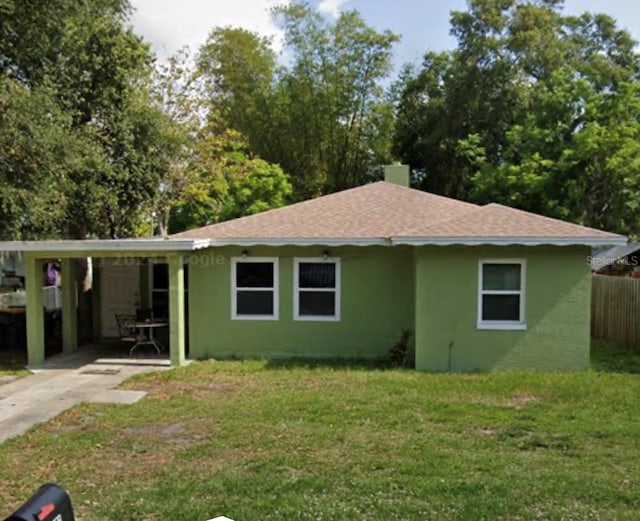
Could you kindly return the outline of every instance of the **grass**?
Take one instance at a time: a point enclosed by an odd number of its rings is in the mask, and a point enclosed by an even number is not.
[[[69,489],[80,520],[199,520],[223,514],[237,520],[596,520],[637,520],[640,507],[640,424],[638,356],[594,345],[594,369],[584,373],[516,373],[460,375],[432,374],[345,365],[288,363],[282,364],[252,361],[200,362],[174,371],[140,376],[124,384],[127,388],[148,390],[150,396],[133,406],[81,405],[19,438],[0,446],[0,505],[5,505],[6,516],[42,482],[54,481]]]
[[[11,377],[22,377],[27,376],[31,374],[31,372],[22,366],[18,365],[13,366],[9,366],[4,368],[0,368],[0,378]]]
[[[0,378],[13,377],[15,376],[20,377],[30,374],[27,369],[16,367],[15,369],[5,368],[0,368]]]
[[[640,374],[640,350],[634,350],[619,346],[609,345],[602,341],[594,339],[592,343],[591,351],[592,367],[595,370],[605,372],[619,372],[636,374]]]

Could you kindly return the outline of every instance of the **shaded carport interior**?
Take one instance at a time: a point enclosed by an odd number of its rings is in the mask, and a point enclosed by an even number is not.
[[[185,363],[185,273],[184,266],[189,253],[208,247],[210,242],[206,239],[179,239],[147,238],[140,239],[14,241],[0,242],[0,251],[13,252],[21,252],[24,260],[26,299],[27,356],[29,365],[40,365],[45,359],[45,343],[42,287],[43,283],[43,261],[50,259],[59,259],[61,264],[62,332],[62,345],[64,353],[74,353],[78,347],[78,329],[76,307],[76,293],[74,289],[74,260],[78,258],[165,258],[168,266],[169,284],[169,348],[171,364],[177,366]]]

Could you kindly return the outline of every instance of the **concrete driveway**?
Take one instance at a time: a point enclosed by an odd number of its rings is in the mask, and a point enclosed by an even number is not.
[[[115,403],[129,404],[134,403],[144,397],[146,393],[141,391],[114,390],[121,382],[134,375],[146,372],[169,369],[169,360],[153,358],[134,358],[114,356],[103,347],[83,349],[72,355],[60,355],[49,358],[42,366],[30,368],[35,374],[0,385],[0,443],[25,432],[33,426],[48,420],[80,402]]]

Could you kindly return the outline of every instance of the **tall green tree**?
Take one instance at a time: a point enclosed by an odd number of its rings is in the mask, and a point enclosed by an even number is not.
[[[587,81],[575,77],[573,70],[562,67],[553,73],[547,82],[537,84],[532,93],[536,108],[524,120],[507,131],[502,163],[495,165],[490,163],[477,135],[473,135],[461,143],[460,149],[477,169],[473,182],[472,197],[481,202],[495,201],[596,227],[633,235],[640,233],[640,82],[621,83],[615,91],[599,91]]]
[[[127,0],[95,0],[91,2],[66,0],[44,3],[33,0],[3,0],[0,21],[0,77],[19,85],[33,95],[48,96],[47,104],[56,106],[54,113],[64,114],[64,122],[43,118],[39,124],[45,126],[50,123],[67,132],[68,146],[68,168],[58,170],[65,175],[59,186],[63,190],[64,212],[63,226],[56,227],[52,222],[40,228],[40,232],[82,238],[88,235],[117,236],[132,234],[139,220],[149,215],[158,180],[157,173],[163,147],[159,124],[161,113],[150,104],[148,81],[152,59],[149,49],[127,24],[131,7]],[[44,151],[55,143],[41,142]],[[30,175],[26,169],[22,175]]]
[[[218,87],[203,82],[203,77],[194,67],[186,48],[156,67],[153,82],[154,102],[164,115],[165,148],[162,153],[165,160],[155,202],[155,220],[158,230],[162,235],[254,213],[283,205],[291,190],[288,178],[279,167],[261,159],[251,152],[246,139],[240,132],[229,128],[226,121],[230,114],[221,115],[216,108],[204,103],[203,90],[210,92]],[[244,68],[240,62],[228,73],[241,75]],[[224,108],[232,110],[235,102],[230,98]]]
[[[65,173],[73,166],[69,164],[70,154],[68,148],[71,135],[68,129],[68,119],[52,100],[50,93],[45,90],[32,91],[13,79],[0,76],[0,224],[0,240],[33,239],[42,236],[55,236],[64,218],[65,197],[64,193]]]
[[[174,233],[283,206],[291,194],[291,185],[287,176],[280,167],[253,155],[244,136],[237,131],[229,128],[219,115],[210,113],[205,124],[200,130],[187,169],[186,175],[190,180],[178,199],[174,200],[170,211],[169,232]]]
[[[385,96],[383,82],[391,71],[392,47],[399,37],[387,31],[379,32],[368,26],[356,11],[345,11],[334,22],[324,17],[306,3],[295,3],[274,10],[274,17],[284,30],[286,65],[277,66],[274,51],[267,40],[243,30],[227,28],[214,30],[200,53],[200,69],[210,85],[209,96],[211,104],[219,109],[231,127],[245,134],[252,150],[267,161],[278,164],[291,176],[297,198],[304,198],[357,185],[370,178],[374,166],[389,161],[390,147],[387,130],[392,119],[391,105]]]
[[[241,28],[219,27],[212,30],[205,44],[200,48],[198,56],[198,70],[206,97],[212,110],[234,128],[247,136],[251,147],[256,153],[270,155],[276,148],[271,140],[273,127],[271,120],[273,108],[275,77],[277,68],[276,61],[276,54],[272,48],[270,40],[255,33]]]
[[[585,153],[579,163],[567,162],[568,150],[578,153],[578,142],[586,137],[585,126],[595,124],[612,130],[625,103],[631,103],[629,113],[633,114],[633,99],[639,66],[633,40],[608,16],[599,14],[563,15],[563,0],[469,0],[467,11],[451,13],[452,33],[459,43],[454,51],[442,53],[427,53],[421,70],[403,77],[393,148],[398,157],[411,165],[417,185],[424,189],[465,199],[502,201],[531,210],[602,226],[620,230],[621,215],[603,221],[602,214],[627,205],[612,204],[607,195],[598,200],[589,178],[589,171],[599,171],[601,186],[618,186],[612,170],[595,168],[595,158]],[[590,146],[598,146],[605,160],[615,156],[612,142],[606,143],[605,134],[594,133],[589,137]],[[584,213],[579,210],[579,201],[588,195],[592,201]],[[539,175],[543,164],[548,174],[541,176],[554,181],[543,182]],[[623,145],[627,156],[632,140]],[[625,177],[637,175],[628,170]],[[632,115],[625,123],[633,124]]]
[[[198,179],[190,165],[194,157],[204,119],[203,99],[200,90],[200,84],[195,74],[189,49],[183,48],[165,62],[157,63],[154,69],[152,86],[154,105],[164,114],[161,126],[164,138],[164,147],[162,151],[163,162],[159,171],[160,180],[157,186],[151,230],[163,236],[167,235],[173,207],[180,202]]]

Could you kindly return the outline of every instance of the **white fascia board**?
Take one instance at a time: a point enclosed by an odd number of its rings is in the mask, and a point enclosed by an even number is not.
[[[215,238],[210,240],[209,246],[213,247],[230,246],[332,246],[392,246],[391,239],[377,238],[284,238],[230,238],[226,239],[220,238]]]
[[[622,236],[608,238],[598,237],[569,237],[547,238],[542,237],[538,238],[532,237],[441,237],[437,238],[399,237],[392,238],[392,245],[402,245],[421,246],[428,245],[449,246],[453,245],[476,246],[484,245],[507,246],[515,245],[532,246],[550,245],[557,246],[570,246],[581,245],[594,247],[603,246],[622,246],[627,244],[628,239]]]
[[[63,240],[25,241],[14,241],[0,242],[0,251],[9,251],[53,253],[58,252],[62,253],[77,252],[87,253],[94,252],[152,252],[193,251],[208,247],[210,242],[208,239],[150,239],[143,239]]]

